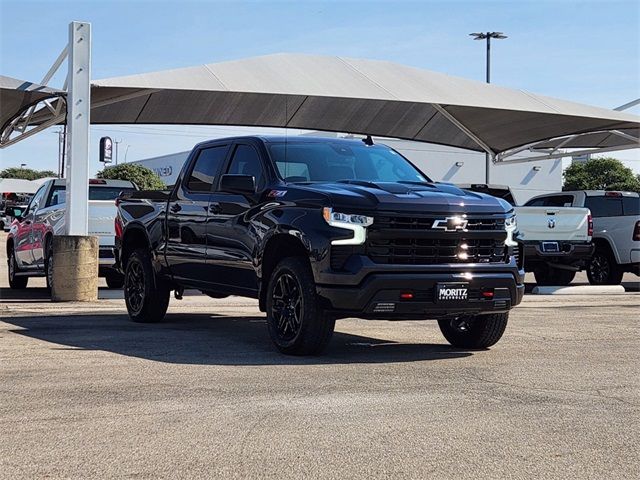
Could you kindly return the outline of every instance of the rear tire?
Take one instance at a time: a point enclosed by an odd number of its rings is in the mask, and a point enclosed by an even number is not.
[[[282,260],[275,268],[269,280],[266,302],[267,322],[269,334],[276,347],[284,354],[297,355],[315,355],[321,353],[327,346],[332,336],[335,325],[335,318],[323,309],[319,304],[316,293],[316,288],[312,273],[307,261],[301,257],[290,257]]]
[[[28,282],[28,277],[24,276],[17,276],[17,272],[19,271],[15,257],[15,253],[13,247],[9,253],[8,264],[8,276],[9,284],[11,289],[26,289]]]
[[[106,275],[105,280],[108,288],[113,289],[122,289],[125,281],[125,277],[118,273],[114,272]]]
[[[506,328],[508,321],[509,313],[495,313],[497,314],[478,315],[467,317],[461,317],[454,319],[444,319],[438,320],[439,327],[446,340],[454,347],[468,349],[482,349],[487,348],[497,343],[502,336]]]
[[[575,277],[576,271],[554,268],[545,265],[535,269],[534,274],[537,284],[541,286],[566,286],[570,284]]]
[[[124,297],[129,316],[134,322],[151,323],[160,322],[164,317],[168,307],[170,296],[170,289],[159,279],[155,275],[149,254],[144,248],[133,251],[127,262],[124,284]]]
[[[618,266],[612,253],[602,248],[596,250],[587,267],[587,275],[590,285],[618,285],[622,282],[623,273],[622,269]]]
[[[50,239],[46,244],[45,268],[46,286],[47,289],[50,290],[52,289],[53,281],[53,251],[52,242]]]

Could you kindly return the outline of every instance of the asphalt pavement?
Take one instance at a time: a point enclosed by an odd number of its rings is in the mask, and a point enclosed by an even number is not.
[[[86,304],[48,302],[40,279],[29,282],[35,286],[19,293],[7,289],[5,260],[0,261],[0,478],[394,478],[514,478],[640,478],[640,390],[639,371],[640,295],[635,293],[607,296],[528,296],[512,313],[504,338],[488,351],[455,350],[446,344],[434,321],[400,322],[341,320],[326,355],[309,358],[286,357],[276,352],[269,341],[264,320],[254,301],[236,298],[214,300],[204,296],[187,296],[183,301],[172,300],[165,323],[150,325],[132,324],[119,297]]]

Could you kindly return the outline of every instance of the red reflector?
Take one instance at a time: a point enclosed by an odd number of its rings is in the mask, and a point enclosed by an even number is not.
[[[494,291],[492,290],[486,290],[488,291],[484,291],[481,293],[484,298],[493,298],[494,294]]]
[[[400,298],[406,300],[413,299],[413,293],[410,292],[400,293]]]

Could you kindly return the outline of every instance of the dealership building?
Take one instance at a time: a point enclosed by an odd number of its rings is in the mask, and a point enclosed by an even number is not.
[[[457,184],[485,184],[485,154],[463,149],[420,142],[374,137],[374,142],[386,144],[398,151],[415,164],[433,180]],[[562,158],[535,162],[492,164],[490,168],[490,183],[496,185],[506,185],[510,187],[518,204],[524,203],[531,197],[542,194],[560,191],[562,187]],[[174,185],[190,151],[185,151],[166,155],[139,160],[132,163],[144,165],[157,173],[168,186]],[[352,135],[321,132],[311,132],[302,135],[309,136],[319,136],[337,138],[348,138]],[[526,153],[518,156],[525,158]]]

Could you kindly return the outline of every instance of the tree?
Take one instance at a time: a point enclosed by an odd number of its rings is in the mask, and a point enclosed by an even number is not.
[[[26,168],[11,167],[0,171],[0,178],[8,179],[9,178],[16,179],[33,180],[41,178],[50,177],[57,177],[57,173],[49,170],[44,170],[40,171]]]
[[[153,170],[138,164],[120,164],[120,165],[108,167],[98,173],[96,178],[127,180],[134,182],[141,190],[162,190],[167,186]]]
[[[625,166],[617,159],[609,157],[601,157],[592,159],[583,163],[574,163],[563,172],[564,182],[563,190],[616,190],[640,192],[640,175],[635,175],[631,169]]]

